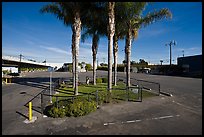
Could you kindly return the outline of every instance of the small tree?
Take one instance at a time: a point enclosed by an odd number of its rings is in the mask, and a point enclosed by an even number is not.
[[[92,68],[91,64],[86,64],[85,69],[88,71],[92,70]]]

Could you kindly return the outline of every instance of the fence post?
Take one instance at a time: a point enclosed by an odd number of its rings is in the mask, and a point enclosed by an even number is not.
[[[43,93],[41,93],[41,113],[43,116]]]
[[[158,82],[159,86],[159,96],[160,94],[160,84]]]
[[[129,92],[130,88],[128,86],[126,89],[126,93],[127,97],[126,101],[129,101]]]
[[[142,101],[142,87],[140,87],[141,97],[141,103]]]
[[[56,96],[56,101],[57,107],[58,109],[58,96]]]
[[[97,107],[98,109],[98,90],[96,90],[96,97]]]
[[[88,93],[88,100],[90,103],[90,93]]]

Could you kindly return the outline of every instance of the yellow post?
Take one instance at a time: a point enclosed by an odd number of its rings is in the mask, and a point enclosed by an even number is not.
[[[7,85],[7,78],[5,78],[5,81]]]
[[[33,120],[32,119],[32,102],[29,102],[29,121]]]

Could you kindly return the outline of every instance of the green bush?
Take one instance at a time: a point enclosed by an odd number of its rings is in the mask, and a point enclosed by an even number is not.
[[[108,67],[106,66],[99,66],[98,65],[97,70],[103,70],[108,71]]]
[[[102,78],[96,78],[96,83],[102,83]]]
[[[59,106],[57,109],[56,104],[55,102],[55,105],[50,106],[48,111],[47,112],[48,116],[53,117],[55,118],[69,116],[67,117],[75,116],[73,117],[83,116],[87,114],[96,110],[97,109],[96,102],[94,101],[90,101],[90,102],[86,100],[81,98],[80,100],[79,98],[72,101],[68,101],[64,100],[59,102],[58,105]]]
[[[124,72],[124,67],[126,66],[122,65],[118,65],[117,68],[117,72]]]
[[[105,101],[106,103],[106,92],[102,91],[99,91],[98,93],[99,103],[98,101],[99,105],[100,105],[104,103]]]
[[[108,78],[102,78],[102,83],[108,83]]]
[[[92,69],[92,68],[91,64],[86,64],[85,69],[89,71],[93,70]]]
[[[82,100],[76,99],[72,102],[74,103],[69,104],[66,108],[66,115],[69,116],[75,116],[73,117],[83,116],[87,114],[96,110],[97,106],[96,107],[96,102],[92,101]]]
[[[50,110],[48,110],[48,115],[55,118],[62,117],[64,117],[66,114],[66,109],[62,108],[58,108],[55,106],[53,106],[53,108],[52,106]]]
[[[11,73],[7,70],[2,70],[3,74],[8,74]]]

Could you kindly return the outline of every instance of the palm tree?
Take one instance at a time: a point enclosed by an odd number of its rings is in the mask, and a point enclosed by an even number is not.
[[[132,40],[134,40],[138,35],[138,31],[141,27],[145,27],[150,24],[156,21],[160,20],[164,18],[171,18],[172,16],[171,12],[168,9],[164,8],[158,11],[156,11],[149,13],[145,16],[143,18],[142,13],[142,12],[147,4],[146,2],[137,2],[133,3],[131,2],[127,2],[125,3],[124,4],[125,12],[124,17],[126,21],[126,42],[125,49],[127,65],[126,72],[126,86],[129,87],[130,85],[130,60],[131,52]]]
[[[77,2],[54,2],[54,3],[46,5],[41,10],[42,13],[51,13],[57,16],[58,19],[63,21],[66,26],[71,25],[72,31],[72,48],[73,66],[74,69],[73,74],[74,74],[73,77],[74,83],[73,81],[74,87],[74,91],[75,95],[78,95],[78,61],[79,49],[79,45],[81,33],[81,17],[83,17],[83,14],[86,13],[87,5],[88,5],[87,3]]]
[[[92,36],[92,47],[93,65],[93,84],[96,85],[96,57],[98,49],[98,45],[100,38],[100,36],[105,35],[107,32],[105,27],[106,25],[106,17],[104,12],[105,12],[104,8],[104,4],[103,3],[95,2],[96,3],[92,3],[92,7],[88,7],[90,8],[88,9],[92,8],[91,9],[86,15],[87,16],[85,22],[83,23],[85,30],[83,34],[82,35],[82,41],[83,43],[88,36]]]
[[[108,2],[108,22],[109,20],[108,27],[108,93],[109,95],[107,96],[110,97],[111,93],[112,85],[112,58],[113,42],[113,38],[115,31],[115,17],[114,12],[115,2]],[[110,101],[109,98],[108,98],[108,101]]]
[[[113,48],[114,64],[114,86],[118,85],[117,84],[117,67],[118,51],[118,40],[120,39],[124,39],[125,35],[125,30],[123,26],[124,26],[124,21],[121,19],[122,15],[121,17],[121,12],[122,12],[124,11],[120,9],[123,9],[123,6],[118,2],[116,2],[115,9],[115,34],[113,40]]]

